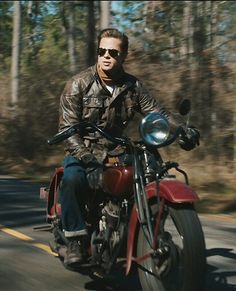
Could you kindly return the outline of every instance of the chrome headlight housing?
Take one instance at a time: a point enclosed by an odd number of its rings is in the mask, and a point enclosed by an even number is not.
[[[170,131],[170,126],[168,121],[166,117],[160,113],[158,112],[152,112],[145,116],[142,120],[140,126],[140,134],[145,143],[149,145],[156,146],[160,146],[168,139]]]

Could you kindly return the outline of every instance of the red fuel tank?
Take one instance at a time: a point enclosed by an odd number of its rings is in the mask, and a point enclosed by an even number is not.
[[[105,170],[103,174],[103,187],[104,191],[115,196],[125,196],[130,194],[131,195],[133,191],[133,174],[132,167],[130,166],[113,166],[115,167],[110,167]]]

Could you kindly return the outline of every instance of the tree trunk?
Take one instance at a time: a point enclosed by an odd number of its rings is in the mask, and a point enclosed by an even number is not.
[[[214,1],[207,1],[209,6],[208,9],[210,16],[209,29],[208,27],[207,34],[209,35],[208,40],[209,44],[208,45],[212,52],[212,56],[213,56],[214,50],[216,33],[217,29],[217,10],[218,6],[216,2]],[[216,123],[217,121],[217,112],[215,104],[215,96],[214,96],[212,87],[213,86],[209,87],[209,93],[211,93],[209,97],[210,99],[211,97],[211,104],[212,108],[211,113],[211,132],[212,136],[215,136],[217,129]],[[218,151],[219,146],[219,142],[215,139],[216,154],[218,154],[219,150]]]
[[[100,1],[100,28],[101,30],[109,27],[110,23],[110,1]]]
[[[189,19],[190,9],[189,2],[187,1],[185,1],[184,6],[182,22],[182,40],[180,50],[180,55],[182,59],[186,59],[187,58],[188,50],[188,46],[189,28]]]
[[[73,74],[74,73],[76,69],[76,65],[75,46],[75,36],[74,13],[74,4],[72,1],[68,1],[67,3],[68,7],[68,32],[67,30],[68,38],[68,48],[70,64],[70,70]]]
[[[192,41],[193,35],[193,22],[192,9],[192,5],[191,1],[185,1],[184,12],[183,10],[182,29],[182,44],[180,48],[180,54],[181,58],[188,61],[189,64],[190,62],[191,54],[193,54],[193,39]]]
[[[216,43],[217,26],[218,7],[218,5],[217,1],[210,1],[211,7],[211,18],[210,35],[210,40],[211,46],[214,50]]]
[[[28,1],[27,13],[28,17],[32,18],[33,14],[32,10],[33,2],[34,1]]]
[[[15,107],[18,101],[19,87],[19,65],[20,45],[20,41],[21,21],[21,5],[20,1],[14,1],[14,8],[13,23],[13,27],[12,48],[12,54],[11,75],[11,85],[12,89],[11,96],[11,101],[13,108],[13,115],[15,115]]]
[[[62,1],[60,7],[60,14],[62,22],[63,27],[63,31],[65,35],[66,41],[67,39],[68,53],[69,59],[70,73],[74,73],[76,69],[76,64],[75,43],[75,38],[74,11],[74,1]]]
[[[88,1],[88,38],[87,36],[88,42],[88,50],[87,61],[87,65],[90,66],[94,64],[95,62],[95,42],[94,44],[95,38],[95,25],[94,6],[94,1]]]

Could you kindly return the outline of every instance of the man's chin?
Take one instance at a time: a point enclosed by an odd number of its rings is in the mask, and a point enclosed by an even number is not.
[[[113,68],[106,66],[102,66],[102,70],[107,72],[112,71]]]

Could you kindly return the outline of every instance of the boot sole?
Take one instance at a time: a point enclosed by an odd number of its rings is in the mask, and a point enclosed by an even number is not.
[[[80,265],[84,263],[85,261],[81,258],[75,258],[77,257],[69,259],[67,260],[68,259],[64,259],[64,263],[66,266],[70,266],[76,264],[76,265]]]

